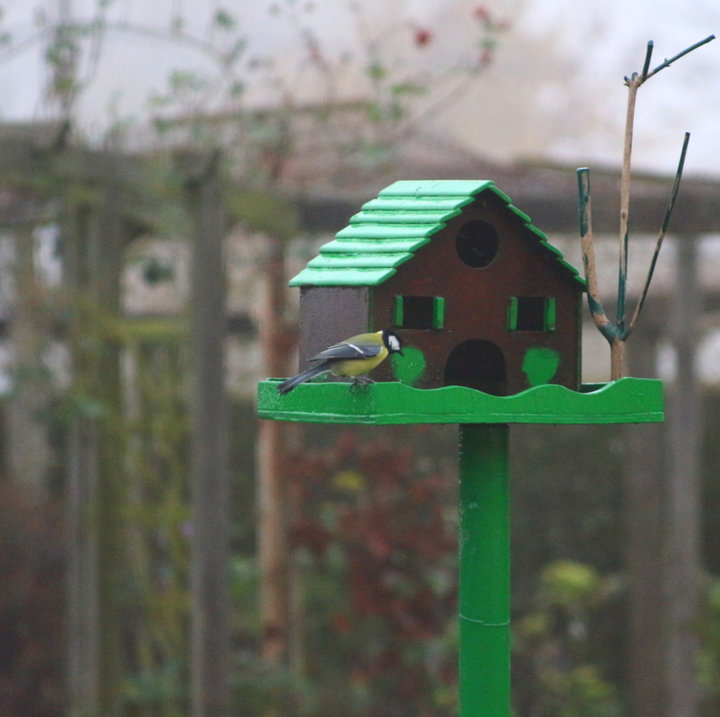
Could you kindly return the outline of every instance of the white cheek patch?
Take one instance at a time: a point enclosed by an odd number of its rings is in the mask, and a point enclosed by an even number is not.
[[[388,344],[391,351],[399,351],[400,345],[398,338],[396,336],[390,335],[388,338]]]

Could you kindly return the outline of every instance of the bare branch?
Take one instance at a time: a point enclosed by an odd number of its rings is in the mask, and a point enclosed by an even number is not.
[[[715,39],[715,35],[713,34],[694,44],[669,59],[665,59],[662,63],[652,70],[647,76],[643,77],[643,80],[648,79],[667,67],[677,60],[696,49],[709,42]]]
[[[626,83],[628,87],[628,95],[621,176],[620,197],[619,257],[618,272],[618,294],[616,319],[618,327],[622,330],[625,319],[625,302],[627,278],[629,231],[630,186],[631,170],[631,162],[635,112],[637,93],[642,83],[642,79],[634,72],[632,76]]]
[[[634,328],[641,312],[652,280],[656,265],[674,206],[678,192],[682,176],[688,146],[690,137],[690,133],[686,132],[677,169],[670,196],[653,255],[645,283],[633,315],[624,336],[626,340]]]
[[[601,302],[597,274],[597,267],[594,249],[592,226],[589,168],[578,168],[577,172],[578,186],[578,206],[583,264],[585,276],[587,283],[587,298],[592,318],[598,329],[610,342],[614,338],[615,332],[614,327],[607,316]]]
[[[649,67],[654,47],[654,43],[651,39],[647,44],[646,53],[643,69],[641,75],[641,81],[643,82],[647,79]]]
[[[714,39],[715,35],[711,35],[692,45],[669,59],[665,60],[651,71],[648,71],[654,47],[653,41],[648,41],[642,73],[634,73],[629,77],[625,77],[625,83],[628,88],[628,94],[620,193],[619,261],[618,272],[618,288],[616,326],[620,337],[627,337],[625,322],[626,310],[627,275],[629,240],[629,220],[631,161],[637,92],[645,81],[680,58]],[[670,219],[666,216],[666,221]]]
[[[624,78],[628,93],[620,192],[619,256],[617,310],[615,322],[609,320],[600,302],[590,219],[590,202],[589,175],[587,169],[577,169],[578,177],[582,252],[587,282],[588,301],[593,319],[598,329],[611,345],[611,376],[613,380],[625,375],[625,343],[636,323],[647,295],[662,244],[674,205],[678,190],[684,164],[689,137],[686,135],[675,180],[645,284],[633,316],[627,326],[625,322],[629,236],[630,175],[635,112],[637,93],[644,82],[680,58],[714,39],[713,34],[659,64],[653,71],[649,70],[654,48],[652,40],[647,43],[642,73],[635,72]]]

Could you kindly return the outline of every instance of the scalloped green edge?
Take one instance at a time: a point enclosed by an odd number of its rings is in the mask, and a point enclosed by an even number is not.
[[[493,396],[467,387],[451,386],[434,389],[416,389],[400,383],[377,383],[351,390],[347,382],[304,383],[285,396],[278,395],[277,388],[280,379],[270,379],[260,382],[258,389],[258,413],[261,418],[299,422],[386,425],[395,424],[500,423],[577,424],[604,424],[660,422],[664,420],[663,384],[660,380],[627,377],[610,383],[585,386],[578,392],[553,384],[537,386],[510,396]]]

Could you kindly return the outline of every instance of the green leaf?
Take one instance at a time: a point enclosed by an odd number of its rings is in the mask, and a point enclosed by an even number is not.
[[[560,560],[549,564],[543,571],[541,577],[541,590],[546,600],[555,604],[568,606],[594,599],[598,594],[602,585],[601,577],[592,566],[577,562],[566,560]]]
[[[235,18],[227,11],[221,8],[222,9],[218,9],[214,17],[214,22],[216,25],[224,30],[231,30],[235,28],[237,24]]]
[[[248,188],[241,188],[228,193],[228,209],[233,218],[254,229],[282,239],[288,239],[297,235],[298,230],[297,215],[297,210],[293,202],[282,197],[273,195],[267,192],[255,190]]]
[[[207,84],[207,80],[198,73],[193,71],[181,70],[175,70],[170,74],[169,81],[170,86],[173,91],[198,91],[204,89]]]
[[[492,37],[486,37],[480,42],[480,46],[482,50],[490,51],[496,49],[497,45],[497,40]]]
[[[224,61],[226,65],[230,65],[237,61],[243,54],[247,46],[247,40],[244,38],[239,38],[230,48],[227,52],[224,53]]]
[[[381,108],[378,104],[372,103],[367,106],[365,112],[367,120],[374,123],[381,121],[383,116]]]
[[[388,73],[386,67],[378,62],[372,62],[366,69],[368,76],[372,79],[376,81],[381,81],[386,78]]]
[[[245,91],[246,87],[244,83],[240,81],[236,81],[230,86],[229,91],[229,96],[232,98],[237,98],[241,96]]]
[[[402,83],[393,84],[390,88],[391,93],[395,95],[408,95],[419,96],[427,93],[427,88],[419,84],[411,82],[404,82]]]

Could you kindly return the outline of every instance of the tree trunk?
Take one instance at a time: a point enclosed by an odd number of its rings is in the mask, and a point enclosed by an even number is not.
[[[627,375],[626,360],[626,341],[616,338],[610,343],[611,353],[611,380],[617,380]]]

